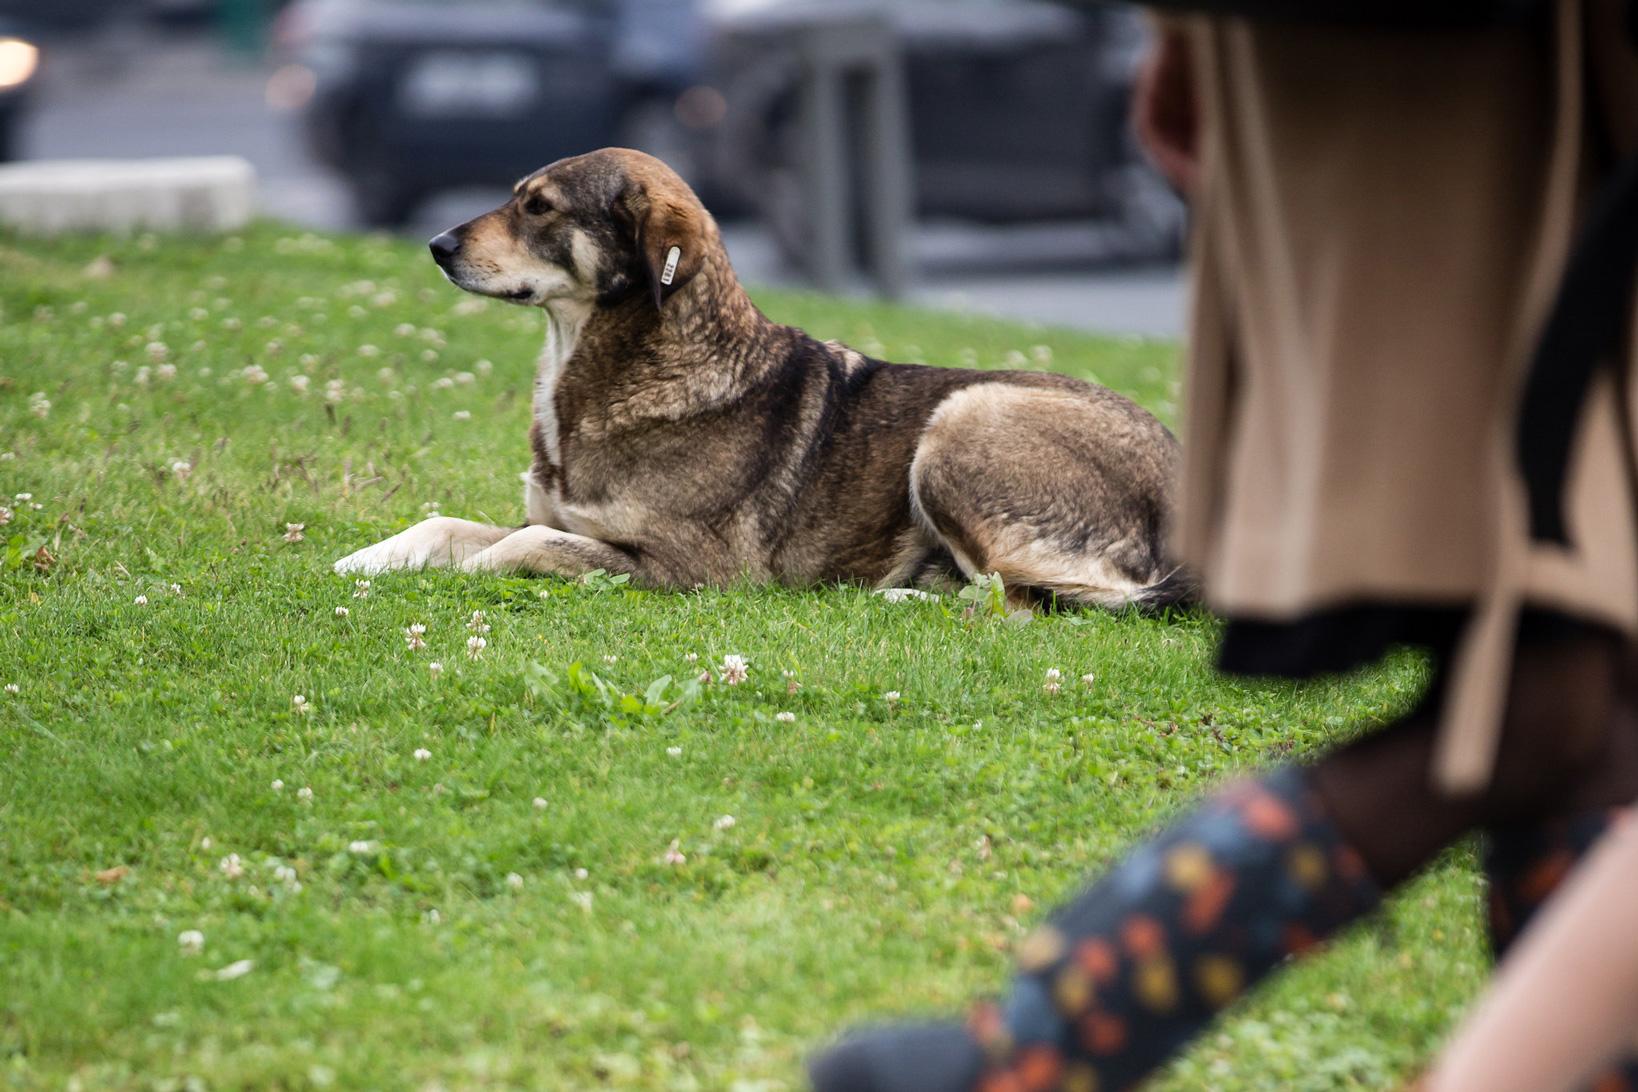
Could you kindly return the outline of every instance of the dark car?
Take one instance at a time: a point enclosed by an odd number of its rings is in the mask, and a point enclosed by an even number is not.
[[[312,91],[303,118],[313,154],[346,177],[364,220],[383,227],[404,223],[423,200],[442,190],[466,186],[505,184],[553,159],[611,144],[632,144],[676,160],[686,152],[675,146],[674,102],[697,78],[699,28],[691,0],[482,0],[456,5],[427,0],[299,0],[282,16],[276,40]]]
[[[0,163],[17,158],[17,134],[39,70],[41,50],[32,33],[5,19],[0,17]]]
[[[1127,121],[1132,84],[1145,41],[1140,15],[1118,6],[1071,8],[1032,0],[779,0],[723,0],[712,21],[714,83],[727,107],[713,147],[712,176],[759,212],[788,251],[800,252],[805,211],[798,177],[805,148],[796,118],[797,69],[757,31],[767,14],[816,7],[831,15],[844,6],[885,16],[904,52],[917,215],[925,219],[944,218],[995,224],[1058,220],[1101,220],[1124,226],[1131,236],[1130,256],[1168,256],[1177,249],[1183,219],[1181,205],[1140,156]]]

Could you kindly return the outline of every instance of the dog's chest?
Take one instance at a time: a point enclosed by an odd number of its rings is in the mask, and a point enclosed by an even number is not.
[[[530,520],[534,523],[537,506],[556,505],[560,498],[562,474],[562,435],[556,400],[558,387],[578,341],[581,329],[590,311],[590,306],[565,301],[547,306],[548,324],[545,345],[538,360],[532,402],[534,427],[532,431],[538,459],[544,459],[548,468],[537,468],[536,477],[545,479],[549,497],[536,498],[534,491],[530,493]]]

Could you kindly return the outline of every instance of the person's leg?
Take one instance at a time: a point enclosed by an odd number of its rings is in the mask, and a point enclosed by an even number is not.
[[[1635,1087],[1616,1074],[1594,1079],[1597,1069],[1630,1048],[1638,1021],[1638,950],[1630,942],[1633,899],[1638,898],[1638,829],[1629,822],[1607,837],[1510,955],[1488,995],[1461,1030],[1424,1086],[1427,1092],[1564,1092],[1575,1088],[1624,1089]]]
[[[1256,782],[1231,786],[1133,852],[1023,943],[1011,995],[999,1006],[981,1009],[968,1029],[945,1026],[890,1030],[853,1038],[815,1061],[812,1078],[819,1092],[937,1092],[974,1089],[994,1092],[1127,1087],[1147,1075],[1267,972],[1373,909],[1382,890],[1400,883],[1466,830],[1568,801],[1611,756],[1608,735],[1614,657],[1610,639],[1591,635],[1575,641],[1523,645],[1516,661],[1500,763],[1487,793],[1457,800],[1438,793],[1429,774],[1435,734],[1434,700],[1401,722],[1332,752],[1309,769],[1284,768]]]
[[[1531,928],[1540,911],[1613,827],[1628,813],[1628,807],[1605,807],[1605,801],[1638,801],[1638,781],[1632,773],[1638,768],[1638,695],[1633,694],[1631,664],[1623,698],[1616,711],[1611,746],[1616,752],[1604,766],[1607,776],[1586,795],[1588,807],[1574,807],[1564,816],[1544,823],[1500,826],[1487,832],[1483,866],[1488,882],[1488,922],[1492,951],[1499,963],[1508,955],[1517,939]],[[1601,1092],[1638,1089],[1638,1052],[1636,1048],[1622,1061],[1585,1087]]]

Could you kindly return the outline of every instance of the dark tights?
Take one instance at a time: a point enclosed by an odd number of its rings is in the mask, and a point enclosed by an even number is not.
[[[1572,639],[1548,642],[1522,641],[1515,660],[1496,769],[1487,788],[1471,796],[1453,796],[1438,790],[1431,775],[1442,686],[1437,683],[1417,711],[1400,721],[1329,753],[1311,768],[1311,782],[1335,822],[1384,890],[1395,886],[1427,864],[1440,851],[1469,830],[1534,821],[1629,803],[1638,798],[1638,716],[1624,681],[1620,646],[1615,638],[1589,630]]]

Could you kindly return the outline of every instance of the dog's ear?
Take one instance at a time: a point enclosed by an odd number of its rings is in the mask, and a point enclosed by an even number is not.
[[[615,203],[617,217],[629,225],[649,282],[656,308],[661,308],[670,296],[698,274],[704,264],[706,237],[701,211],[696,202],[666,193],[663,188],[649,186],[635,181],[627,184]]]

